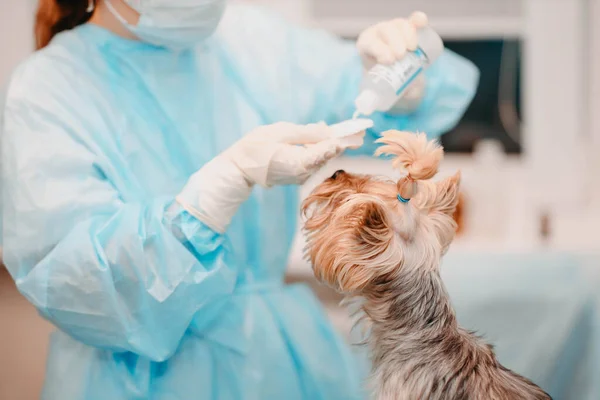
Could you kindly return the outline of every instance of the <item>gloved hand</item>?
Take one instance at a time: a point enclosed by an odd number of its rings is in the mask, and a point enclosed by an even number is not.
[[[271,125],[260,127],[243,138],[223,154],[241,170],[249,182],[265,187],[270,187],[276,185],[302,184],[315,172],[328,161],[338,155],[347,147],[361,147],[363,132],[355,137],[353,142],[347,143],[338,139],[332,139],[333,133],[330,127],[323,123],[306,125],[297,125],[284,122]]]
[[[176,198],[177,202],[191,214],[217,232],[224,232],[240,205],[249,197],[254,183],[267,188],[276,185],[302,184],[328,161],[342,153],[347,148],[353,148],[362,146],[364,132],[356,135],[351,138],[337,139],[332,138],[332,129],[325,124],[297,125],[283,122],[257,128],[245,136],[228,149],[210,161],[191,177],[181,193]]]
[[[429,17],[422,12],[415,12],[407,19],[402,18],[381,22],[368,28],[360,34],[357,43],[357,47],[361,56],[363,66],[367,71],[377,64],[390,65],[403,58],[407,52],[416,50],[418,43],[417,29],[427,26]],[[415,110],[424,96],[425,88],[425,74],[420,74],[411,84],[390,112],[395,113],[406,113]]]

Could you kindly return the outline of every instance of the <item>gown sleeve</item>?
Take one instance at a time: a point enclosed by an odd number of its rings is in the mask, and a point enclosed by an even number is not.
[[[225,237],[216,233],[183,210],[171,197],[159,197],[142,201],[125,201],[105,173],[106,161],[84,137],[79,116],[90,117],[83,104],[69,97],[67,90],[50,93],[43,87],[36,89],[29,83],[25,88],[16,83],[9,89],[2,126],[3,170],[4,261],[20,292],[50,321],[60,329],[85,344],[118,352],[131,352],[159,361],[167,359],[175,350],[194,316],[221,300],[233,291],[236,279],[230,248]],[[215,315],[213,308],[206,314]]]

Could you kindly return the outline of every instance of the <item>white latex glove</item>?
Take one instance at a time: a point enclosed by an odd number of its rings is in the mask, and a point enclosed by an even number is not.
[[[364,131],[351,138],[333,139],[331,128],[324,124],[298,125],[287,123],[277,123],[255,129],[205,165],[191,177],[181,193],[176,198],[177,202],[191,214],[217,232],[224,232],[239,207],[250,196],[254,183],[266,187],[277,185],[302,184],[328,161],[342,153],[346,149],[362,146]]]
[[[275,185],[302,184],[315,172],[329,160],[339,155],[345,149],[351,147],[361,147],[363,133],[359,134],[358,141],[351,143],[332,138],[333,132],[331,128],[324,123],[305,125],[298,125],[282,122],[271,125],[261,127],[250,133],[229,149],[223,155],[232,161],[244,174],[249,181],[264,187],[270,187]]]
[[[390,65],[403,58],[407,52],[416,50],[418,43],[417,29],[428,26],[428,16],[422,12],[415,12],[407,19],[402,18],[381,22],[368,28],[360,34],[357,43],[357,47],[361,56],[363,67],[367,71],[377,64]],[[420,74],[409,87],[390,112],[395,113],[407,113],[415,110],[419,105],[425,93],[425,74]]]

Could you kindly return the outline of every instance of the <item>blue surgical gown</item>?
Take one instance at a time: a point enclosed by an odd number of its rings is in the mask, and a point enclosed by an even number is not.
[[[224,236],[216,233],[181,209],[173,200],[191,174],[256,126],[281,121],[304,123],[321,121],[336,122],[350,117],[361,78],[361,64],[353,46],[324,32],[292,27],[262,9],[230,7],[216,34],[196,49],[177,53],[118,37],[90,23],[58,35],[47,48],[32,55],[13,75],[7,94],[3,126],[4,260],[21,293],[59,330],[52,336],[43,399],[77,400],[124,399],[361,399],[362,370],[308,288],[282,284],[298,213],[298,195],[296,187],[255,188],[252,197],[244,203]],[[375,116],[377,131],[394,128],[425,131],[435,136],[453,127],[474,96],[478,74],[473,64],[447,51],[428,72],[427,94],[420,109],[408,117]]]

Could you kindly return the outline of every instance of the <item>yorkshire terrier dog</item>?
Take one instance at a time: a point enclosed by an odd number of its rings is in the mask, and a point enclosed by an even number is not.
[[[549,395],[530,381],[510,371],[498,362],[492,348],[471,332],[458,326],[457,320],[439,271],[441,259],[455,236],[456,223],[453,217],[458,202],[460,174],[438,182],[429,181],[436,173],[444,151],[435,141],[428,141],[425,135],[388,130],[379,141],[382,145],[375,154],[394,156],[394,167],[403,169],[408,173],[397,182],[370,176],[350,174],[340,170],[317,187],[305,201],[302,208],[306,219],[307,253],[317,278],[352,299],[358,299],[363,322],[367,322],[368,332],[366,343],[370,346],[372,365],[371,384],[376,400],[482,400],[551,399]]]

